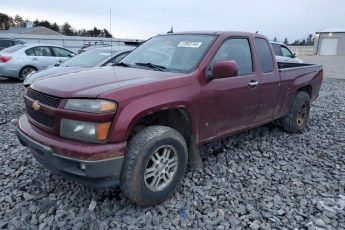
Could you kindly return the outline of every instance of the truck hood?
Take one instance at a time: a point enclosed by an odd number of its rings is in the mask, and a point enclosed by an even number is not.
[[[46,94],[64,98],[83,97],[96,97],[101,94],[109,91],[144,83],[147,82],[154,81],[180,75],[179,73],[175,73],[156,71],[136,68],[122,67],[101,67],[81,71],[48,78],[37,81],[31,84],[31,88],[38,91]]]
[[[30,75],[24,80],[23,84],[27,86],[28,85],[32,84],[36,80],[50,77],[62,75],[64,74],[76,72],[83,69],[82,67],[51,67],[34,73]]]

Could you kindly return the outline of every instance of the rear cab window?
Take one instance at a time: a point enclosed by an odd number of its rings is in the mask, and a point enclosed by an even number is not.
[[[250,46],[248,38],[229,38],[224,42],[218,50],[216,54],[211,62],[211,66],[212,65],[217,62],[222,61],[234,61],[237,63],[238,67],[238,76],[251,74],[253,72],[253,68],[252,55]]]
[[[274,69],[274,61],[269,44],[267,40],[263,38],[255,38],[256,50],[257,55],[259,60],[259,63],[261,67],[261,72],[266,73],[272,72]]]

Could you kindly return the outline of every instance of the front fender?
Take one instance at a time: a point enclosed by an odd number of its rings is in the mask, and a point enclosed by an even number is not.
[[[198,133],[199,113],[199,109],[198,94],[200,93],[200,89],[198,90],[190,85],[179,89],[173,89],[168,91],[164,91],[150,95],[131,100],[122,107],[120,106],[115,117],[108,140],[115,142],[126,141],[137,123],[139,121],[144,117],[155,112],[157,112],[169,109],[175,109],[182,108],[186,110],[192,123],[192,129],[193,135]]]

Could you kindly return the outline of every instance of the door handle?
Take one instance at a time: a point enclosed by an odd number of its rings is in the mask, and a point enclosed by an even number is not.
[[[35,61],[39,60],[36,58],[31,59],[34,61]]]
[[[259,83],[259,82],[255,80],[251,80],[253,81],[250,81],[248,85],[250,86],[248,87],[256,87]]]

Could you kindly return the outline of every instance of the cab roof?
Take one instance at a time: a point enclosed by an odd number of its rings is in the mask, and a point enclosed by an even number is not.
[[[237,31],[187,31],[183,32],[177,32],[165,34],[161,34],[157,36],[175,35],[211,35],[227,37],[230,36],[238,36],[255,37],[259,37],[268,40],[266,36],[256,33],[245,32]]]

